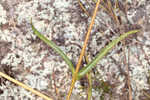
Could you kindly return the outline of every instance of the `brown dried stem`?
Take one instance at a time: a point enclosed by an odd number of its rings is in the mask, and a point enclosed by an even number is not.
[[[78,2],[81,8],[89,18],[90,15],[87,11],[85,7],[83,5],[80,0],[78,0]]]
[[[85,51],[89,37],[90,37],[90,34],[93,26],[97,11],[98,11],[98,8],[101,0],[98,0],[96,4],[96,5],[92,18],[90,25],[88,29],[88,30],[84,43],[83,47],[81,51],[79,59],[77,64],[75,73],[74,73],[71,85],[67,98],[67,100],[70,100],[70,97],[72,93],[72,91],[74,87],[75,81],[76,81],[78,72],[82,61],[83,57],[85,53]]]

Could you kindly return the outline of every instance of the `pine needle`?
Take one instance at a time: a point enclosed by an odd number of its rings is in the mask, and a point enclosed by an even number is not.
[[[31,92],[41,97],[46,100],[52,100],[52,99],[41,93],[35,90],[20,82],[16,80],[5,74],[1,72],[0,71],[0,76],[1,76],[14,83],[18,85]]]
[[[97,0],[99,1],[96,3],[96,5],[92,18],[90,25],[88,29],[88,30],[84,43],[83,47],[81,51],[79,59],[77,64],[75,73],[74,73],[71,85],[67,98],[67,100],[70,100],[70,97],[72,93],[72,91],[74,87],[75,81],[76,81],[78,72],[82,61],[83,57],[85,53],[85,51],[89,37],[93,26],[97,11],[98,11],[98,8],[101,0]]]

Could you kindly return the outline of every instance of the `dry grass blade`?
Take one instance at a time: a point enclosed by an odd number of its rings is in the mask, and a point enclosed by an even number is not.
[[[91,31],[93,26],[97,11],[98,11],[98,8],[101,0],[98,0],[96,4],[96,5],[92,18],[90,25],[88,29],[88,30],[84,43],[83,48],[82,48],[80,56],[77,64],[75,73],[74,73],[71,85],[67,98],[67,100],[70,100],[70,98],[72,91],[74,87],[75,81],[76,81],[78,72],[82,61],[83,57],[85,53],[85,51],[87,44],[90,34]]]
[[[52,100],[52,99],[41,93],[35,90],[20,82],[16,80],[5,74],[1,72],[0,71],[0,76],[1,76],[16,84],[20,86],[29,91],[30,91],[35,94],[41,97],[46,100]]]
[[[143,93],[149,100],[150,98],[150,94],[146,93],[148,92],[143,91]]]
[[[107,0],[107,4],[106,4],[108,7],[108,13],[110,13],[110,14],[115,21],[117,25],[119,25],[119,21],[114,11],[110,0]]]
[[[130,80],[129,69],[129,64],[128,66],[129,58],[129,49],[128,52],[128,62],[127,62],[125,48],[125,42],[123,42],[124,44],[124,50],[123,48],[124,54],[124,64],[126,68],[127,74],[127,83],[129,91],[128,95],[129,93],[129,100],[132,100],[132,92],[130,84]]]
[[[81,0],[78,0],[78,2],[81,8],[85,13],[87,16],[91,16],[90,15],[87,11],[83,5],[80,1]]]
[[[129,90],[129,100],[132,100],[132,91],[131,87],[130,83],[131,85],[129,73],[129,67],[127,63],[127,74],[128,72],[127,76],[128,74],[127,79],[128,79],[127,82]],[[129,59],[129,49],[128,51],[128,61]]]
[[[115,5],[112,5],[112,2],[110,0],[103,1],[103,5],[100,5],[101,8],[106,11],[112,18],[115,22],[116,24],[119,25],[119,21],[117,15],[115,14],[115,12],[114,12],[114,8],[116,8],[118,3],[118,0],[115,2]],[[94,2],[96,2],[96,0],[93,0]],[[115,6],[115,7],[114,7]]]

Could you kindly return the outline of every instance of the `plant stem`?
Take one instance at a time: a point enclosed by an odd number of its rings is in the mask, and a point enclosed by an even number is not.
[[[96,2],[96,5],[92,18],[90,25],[88,29],[88,30],[84,43],[83,47],[81,51],[79,59],[77,64],[75,73],[74,73],[71,85],[67,98],[67,100],[70,100],[70,97],[72,93],[72,91],[74,87],[75,82],[77,78],[78,72],[83,58],[87,44],[90,34],[91,31],[93,26],[97,11],[98,11],[98,8],[101,0],[98,0],[97,4]]]

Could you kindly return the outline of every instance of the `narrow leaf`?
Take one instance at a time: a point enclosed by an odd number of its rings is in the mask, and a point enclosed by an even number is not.
[[[114,40],[110,43],[98,53],[94,59],[86,66],[81,69],[78,74],[78,79],[80,79],[82,77],[92,69],[99,61],[100,60],[114,47],[117,43],[127,37],[128,35],[133,34],[138,32],[140,30],[134,30],[130,31],[121,35],[121,36]]]
[[[35,35],[37,36],[43,41],[56,51],[65,61],[68,65],[71,71],[72,71],[72,75],[75,71],[74,67],[71,61],[70,59],[69,61],[69,59],[65,53],[53,42],[49,40],[43,35],[34,27],[32,23],[32,19],[31,18],[31,23],[32,29]]]

